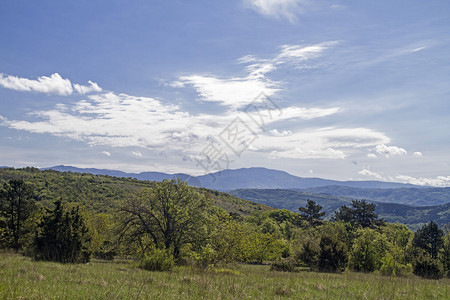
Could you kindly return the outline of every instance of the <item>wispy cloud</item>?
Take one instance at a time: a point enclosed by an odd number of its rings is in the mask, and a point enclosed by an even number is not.
[[[261,78],[253,78],[249,77],[241,78],[231,78],[223,79],[213,76],[207,76],[194,75],[181,77],[179,80],[194,87],[204,101],[218,102],[223,105],[233,108],[243,107],[254,101],[256,96],[262,92],[269,97],[273,96],[279,89],[277,87],[277,83]]]
[[[438,176],[433,178],[415,177],[410,176],[406,175],[384,176],[376,172],[374,172],[366,168],[358,172],[358,174],[365,176],[374,178],[378,180],[384,181],[397,182],[406,183],[423,186],[428,186],[443,187],[450,186],[450,176]]]
[[[280,18],[286,18],[292,22],[296,19],[297,15],[303,12],[309,1],[303,0],[244,0],[244,3],[250,8],[263,15],[271,17]]]
[[[381,142],[388,142],[389,138],[382,133],[366,128],[320,128],[316,129],[310,129],[301,131],[287,135],[279,135],[277,136],[265,134],[255,142],[255,146],[262,150],[269,152],[272,158],[281,158],[285,157],[301,159],[319,158],[336,159],[342,159],[346,158],[350,149],[372,147]]]
[[[101,92],[102,90],[102,88],[96,83],[89,80],[88,83],[89,84],[88,86],[77,84],[73,84],[74,90],[78,92],[80,94],[84,94],[94,92]]]
[[[143,156],[140,151],[134,151],[133,150],[132,155],[139,158],[143,157]]]
[[[91,145],[106,145],[114,147],[135,147],[176,150],[190,153],[198,151],[211,138],[216,136],[236,117],[236,113],[230,112],[223,114],[200,114],[194,115],[181,110],[178,106],[167,104],[153,98],[145,97],[139,97],[123,94],[108,93],[90,95],[85,99],[75,103],[71,106],[58,104],[54,110],[33,112],[33,116],[42,119],[41,121],[10,120],[0,116],[3,126],[38,133],[48,133],[54,135],[87,142]],[[338,113],[339,108],[310,108],[288,107],[281,115],[274,112],[272,118],[265,123],[269,125],[280,121],[292,119],[308,119],[318,118]],[[247,121],[251,122],[249,117],[258,115],[246,114],[239,113],[247,117]],[[255,124],[253,130],[262,132]],[[265,138],[263,133],[260,137]]]
[[[111,156],[111,153],[107,151],[102,151],[101,153],[109,157]]]
[[[20,91],[35,92],[60,95],[64,96],[72,94],[75,91],[82,94],[93,92],[101,92],[102,90],[98,85],[98,84],[88,80],[89,85],[87,86],[76,84],[72,84],[70,80],[62,78],[57,72],[49,76],[39,76],[36,80],[32,79],[23,78],[11,75],[6,76],[0,72],[0,86],[9,89]]]
[[[188,86],[192,86],[200,96],[202,101],[215,102],[233,109],[240,108],[245,106],[254,101],[256,96],[263,92],[266,96],[271,97],[275,95],[282,90],[283,82],[275,81],[271,80],[267,75],[282,66],[297,68],[305,67],[310,60],[320,57],[324,51],[337,44],[335,41],[327,42],[310,45],[282,45],[278,54],[271,58],[260,59],[252,55],[248,55],[243,57],[237,61],[241,64],[245,64],[245,70],[248,76],[223,78],[213,75],[200,75],[196,74],[187,76],[182,76],[170,86],[178,88]]]
[[[443,187],[450,186],[450,176],[439,176],[432,178],[423,178],[419,177],[419,178],[403,175],[399,175],[395,177],[396,181],[399,181],[404,183],[408,183],[416,185],[429,186]]]

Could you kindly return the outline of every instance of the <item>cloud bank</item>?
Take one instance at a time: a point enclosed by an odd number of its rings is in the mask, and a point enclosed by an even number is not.
[[[9,89],[20,91],[44,93],[64,96],[71,95],[74,91],[80,94],[95,92],[101,92],[102,90],[98,85],[98,84],[88,80],[88,86],[77,84],[72,84],[70,80],[62,78],[57,72],[49,76],[41,76],[34,80],[10,75],[6,76],[0,72],[0,86]]]

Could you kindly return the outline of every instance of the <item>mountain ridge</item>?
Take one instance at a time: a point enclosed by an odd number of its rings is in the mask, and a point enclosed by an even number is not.
[[[41,169],[45,170],[51,169],[58,171],[67,172],[88,173],[96,175],[106,175],[120,177],[129,177],[141,180],[160,181],[164,179],[168,179],[179,178],[184,180],[188,180],[188,183],[194,186],[208,188],[221,191],[228,191],[243,188],[275,188],[298,189],[304,189],[332,185],[345,186],[361,188],[393,188],[410,187],[423,188],[423,187],[410,184],[378,181],[340,181],[328,179],[304,177],[295,176],[284,171],[258,167],[234,169],[228,169],[213,173],[197,176],[190,176],[189,174],[181,173],[170,174],[161,172],[152,172],[130,173],[116,170],[89,168],[82,168],[60,165]]]

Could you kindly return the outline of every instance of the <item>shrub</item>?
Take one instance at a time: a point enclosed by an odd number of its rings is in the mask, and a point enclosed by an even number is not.
[[[276,261],[271,264],[270,270],[273,271],[290,272],[294,272],[295,270],[295,264],[293,260],[279,260],[281,261]]]
[[[382,263],[383,263],[380,269],[380,270],[383,275],[392,276],[403,276],[408,274],[411,273],[412,269],[412,265],[410,264],[404,264],[398,261],[394,256],[389,253],[384,257],[382,259]]]
[[[196,268],[204,270],[209,268],[209,267],[214,265],[218,262],[217,257],[217,253],[212,247],[209,243],[208,245],[202,247],[197,251],[192,251],[189,255],[192,260],[193,266]]]
[[[413,272],[414,274],[425,278],[432,279],[439,279],[443,278],[444,274],[443,266],[441,262],[437,259],[434,259],[426,255],[420,255],[414,262]]]
[[[173,257],[167,251],[158,249],[154,249],[142,259],[139,263],[139,267],[145,270],[154,271],[170,271],[174,265],[174,261]]]

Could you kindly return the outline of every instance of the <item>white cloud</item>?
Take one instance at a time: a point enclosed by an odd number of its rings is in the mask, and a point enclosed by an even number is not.
[[[107,151],[102,151],[101,153],[107,156],[111,156],[111,153]]]
[[[213,75],[195,75],[183,76],[179,78],[170,85],[173,87],[185,87],[189,85],[195,88],[203,101],[216,102],[231,108],[241,108],[254,101],[256,97],[262,93],[269,97],[276,95],[281,89],[283,82],[273,81],[267,78],[267,74],[275,70],[281,66],[285,65],[297,68],[302,68],[307,61],[319,57],[323,52],[337,43],[333,41],[309,45],[282,45],[280,51],[275,57],[267,59],[259,59],[252,55],[247,55],[237,61],[242,64],[250,64],[245,67],[248,76],[223,78]]]
[[[348,155],[346,152],[357,148],[370,147],[389,140],[384,134],[365,128],[320,128],[318,129],[308,129],[296,132],[289,135],[273,136],[272,133],[266,134],[261,133],[258,138],[254,143],[254,146],[263,151],[269,152],[272,158],[279,158],[286,157],[300,159],[320,158],[335,159],[345,159]]]
[[[407,152],[405,149],[395,146],[387,146],[384,144],[380,144],[375,147],[375,151],[379,154],[383,155],[388,158],[390,156],[402,156],[407,154]]]
[[[360,171],[359,170],[358,174],[375,178],[379,180],[391,182],[395,182],[406,183],[416,185],[425,186],[446,187],[450,186],[450,176],[438,176],[434,178],[418,178],[406,175],[387,176],[383,176],[378,173],[372,171],[368,169],[364,169]]]
[[[415,157],[422,157],[423,156],[421,152],[414,152],[413,155]]]
[[[259,13],[263,15],[278,18],[286,18],[291,21],[291,22],[295,20],[298,14],[302,13],[308,1],[304,0],[244,0],[244,3],[249,7]]]
[[[375,154],[371,153],[370,152],[367,156],[368,158],[377,159],[378,158]]]
[[[135,157],[139,157],[139,158],[143,157],[143,156],[140,151],[133,151],[132,153]]]
[[[54,110],[33,112],[33,116],[41,121],[10,120],[0,117],[5,127],[37,133],[46,133],[85,142],[91,145],[104,145],[114,147],[137,147],[155,149],[165,151],[176,151],[184,155],[197,154],[213,139],[218,139],[218,134],[225,128],[239,115],[253,131],[257,133],[258,137],[248,150],[268,154],[275,158],[289,157],[294,158],[346,158],[346,150],[364,147],[373,147],[378,144],[389,143],[389,139],[384,134],[365,128],[314,128],[298,130],[269,129],[265,131],[256,125],[250,117],[257,117],[257,114],[240,112],[228,112],[224,114],[199,114],[195,115],[181,111],[176,105],[166,104],[153,98],[132,96],[124,94],[109,93],[88,95],[86,99],[70,105],[56,105]],[[322,117],[337,113],[340,108],[312,108],[286,107],[281,114],[277,111],[272,112],[272,118],[267,119],[265,125],[269,126],[283,120],[310,119]]]
[[[384,178],[379,174],[375,172],[373,172],[367,169],[364,169],[360,171],[359,170],[358,174],[366,176],[373,177],[379,180],[383,180]]]
[[[88,82],[88,86],[77,84],[72,84],[70,80],[62,78],[57,72],[49,76],[51,77],[43,76],[38,77],[37,80],[22,78],[10,75],[6,76],[0,72],[0,86],[17,91],[40,92],[40,93],[53,94],[65,96],[71,94],[75,91],[81,94],[96,92],[101,92],[102,90],[97,84],[89,80]]]
[[[332,46],[337,44],[336,40],[331,42],[326,42],[313,45],[306,46],[300,45],[284,45],[281,47],[281,51],[279,55],[274,59],[278,64],[283,62],[294,61],[299,62],[303,62],[315,58],[319,57],[323,52]]]
[[[438,176],[434,178],[417,178],[409,176],[403,175],[399,175],[395,177],[396,180],[404,183],[408,183],[416,185],[429,186],[442,187],[446,187],[450,186],[450,176]]]
[[[84,94],[94,92],[101,92],[102,90],[102,88],[98,86],[98,84],[89,80],[88,83],[90,85],[86,86],[78,84],[73,84],[74,90],[78,92],[80,94]]]
[[[284,130],[280,132],[279,130],[275,129],[269,131],[270,133],[271,134],[275,136],[284,136],[291,135],[292,133],[292,132],[288,130]]]
[[[272,96],[279,90],[276,83],[259,78],[252,78],[248,77],[242,78],[235,78],[223,79],[212,76],[207,76],[194,75],[190,76],[185,76],[180,78],[180,81],[193,86],[201,96],[204,101],[219,102],[220,104],[236,108],[245,106],[254,101],[257,96],[262,92],[268,96]]]
[[[5,77],[3,74],[0,74],[0,85],[6,88],[15,90],[20,91],[29,91],[45,93],[50,94],[65,95],[69,95],[73,93],[73,88],[71,83],[69,79],[64,79],[57,73],[53,73],[50,77],[44,76],[38,77],[38,80],[33,80],[9,75]]]

